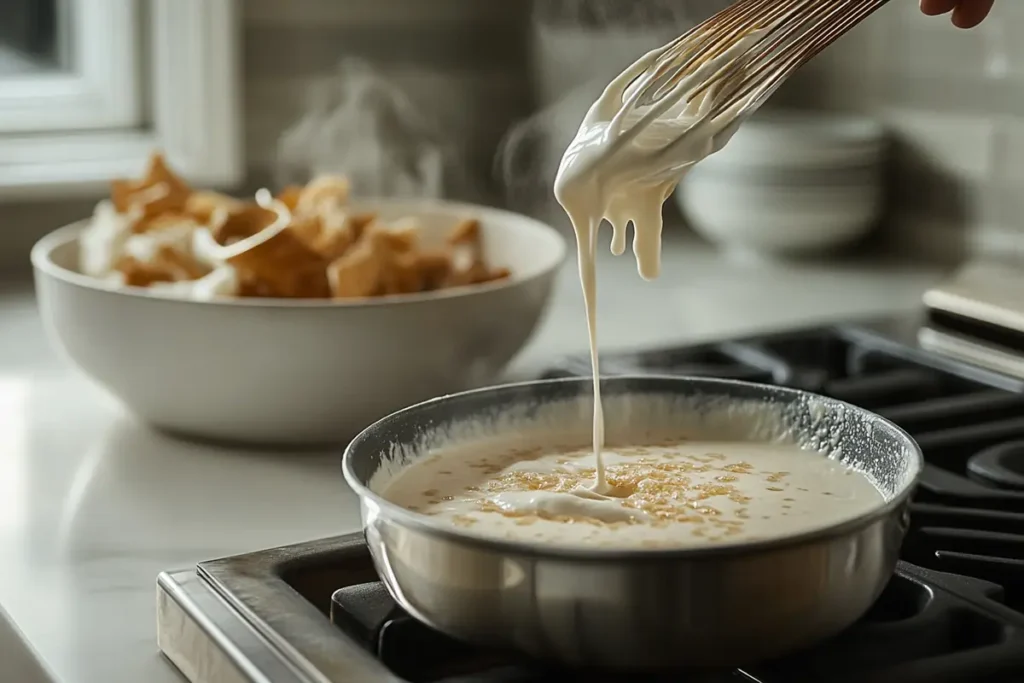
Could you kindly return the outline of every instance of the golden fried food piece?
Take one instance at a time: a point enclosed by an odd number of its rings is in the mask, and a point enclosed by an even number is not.
[[[198,191],[193,193],[187,198],[185,206],[185,214],[202,225],[210,225],[215,219],[228,213],[240,211],[246,206],[245,202],[220,193],[209,191]]]
[[[240,296],[343,299],[406,294],[489,282],[510,276],[508,269],[490,269],[485,258],[482,225],[475,219],[463,220],[452,230],[442,248],[425,248],[421,242],[421,226],[414,217],[387,224],[375,214],[356,211],[348,204],[352,186],[344,176],[321,175],[304,186],[287,186],[268,204],[259,194],[255,201],[243,201],[214,191],[195,191],[169,168],[162,153],[154,153],[142,178],[111,181],[111,202],[117,212],[129,218],[134,233],[154,233],[167,229],[156,241],[174,241],[174,246],[160,246],[145,260],[124,256],[116,264],[128,285],[145,287],[160,282],[201,279],[222,258],[237,271]],[[210,242],[210,236],[221,247],[237,246],[220,253]]]
[[[237,293],[239,297],[248,298],[272,298],[276,296],[274,289],[267,283],[259,279],[252,274],[243,272],[238,274],[238,288]]]
[[[456,258],[464,263],[462,270],[469,270],[478,267],[484,263],[484,258],[480,222],[474,219],[469,219],[461,222],[450,233],[447,241],[452,248]],[[458,259],[458,253],[465,254],[464,258]]]
[[[365,227],[356,244],[346,253],[333,261],[329,269],[332,294],[335,298],[351,298],[424,292],[426,274],[420,267],[419,259],[413,249],[417,235],[410,230],[395,230],[378,223],[371,223]]]
[[[383,255],[379,253],[377,244],[372,240],[363,240],[346,253],[329,264],[327,273],[332,296],[337,299],[365,298],[378,295],[381,285],[386,264]]]
[[[135,214],[138,216],[132,230],[137,233],[145,232],[154,218],[167,213],[185,214],[187,201],[192,192],[188,185],[169,169],[162,154],[156,152],[151,156],[145,177],[139,180],[118,179],[111,182],[111,200],[116,210],[122,214]]]
[[[379,224],[368,226],[365,238],[375,244],[375,250],[383,263],[379,291],[379,295],[390,295],[415,293],[424,290],[423,277],[418,268],[413,249],[417,235],[414,231],[396,229]]]
[[[510,276],[511,272],[506,268],[491,270],[481,263],[476,263],[465,269],[451,272],[447,279],[444,282],[444,287],[451,287],[475,285],[501,280]]]
[[[219,222],[212,226],[211,232],[218,243],[223,246],[227,246],[244,239],[254,236],[275,223],[279,217],[277,213],[253,203],[243,203],[236,209],[223,214]]]
[[[321,220],[315,216],[310,217],[294,217],[287,229],[291,231],[300,240],[308,247],[317,252],[316,245],[323,231],[323,226]]]
[[[355,244],[361,239],[367,227],[376,220],[376,215],[369,213],[359,213],[351,214],[337,211],[323,213],[316,217],[319,227],[317,234],[306,243],[328,260],[332,261],[342,256]]]
[[[453,246],[466,245],[477,249],[481,244],[481,229],[480,222],[475,219],[466,219],[457,224],[448,237],[448,243]]]
[[[424,291],[430,291],[442,288],[452,272],[452,258],[446,250],[426,250],[413,253],[416,267],[422,275]]]
[[[247,250],[227,258],[227,263],[235,267],[244,280],[249,282],[258,281],[268,296],[287,298],[328,298],[331,293],[327,275],[327,262],[318,254],[309,248],[291,231],[283,229]]]
[[[149,233],[171,228],[182,228],[193,222],[192,217],[186,213],[170,212],[154,216],[148,221],[145,227],[145,232]]]
[[[487,275],[482,279],[477,280],[474,284],[481,284],[489,282],[493,282],[503,280],[511,277],[512,273],[511,269],[504,267],[500,267],[488,271]]]
[[[170,273],[149,263],[145,263],[130,257],[126,257],[119,260],[114,268],[124,276],[124,284],[137,287],[148,287],[155,283],[175,281]]]
[[[475,219],[468,219],[457,225],[448,238],[448,242],[452,247],[457,258],[458,250],[464,250],[467,255],[467,259],[458,259],[465,262],[464,266],[452,270],[442,286],[446,287],[465,286],[485,283],[504,279],[510,276],[510,271],[506,268],[492,270],[488,266],[485,259],[481,226],[479,221]]]
[[[321,226],[315,236],[306,242],[309,246],[326,260],[330,262],[344,256],[357,241],[352,230],[344,228],[335,228],[331,229],[325,228],[319,219],[312,219]]]
[[[368,228],[374,224],[377,220],[377,215],[374,213],[365,212],[363,213],[356,213],[347,215],[345,219],[345,229],[351,232],[354,240],[357,241],[361,239]]]
[[[384,232],[382,237],[386,242],[389,248],[396,253],[408,253],[416,250],[419,244],[420,230],[419,225],[413,222],[406,222],[405,224],[393,225]]]
[[[290,211],[294,212],[297,210],[299,202],[303,189],[301,186],[290,185],[284,188],[275,198],[286,206]]]
[[[346,177],[326,174],[316,178],[306,185],[299,194],[294,212],[310,214],[317,213],[327,206],[332,205],[340,207],[345,205],[348,201],[350,193],[350,183]]]
[[[391,252],[388,256],[382,273],[379,294],[384,295],[390,295],[411,294],[421,292],[425,290],[423,273],[418,269],[414,255]]]
[[[159,247],[151,260],[143,262],[131,257],[120,258],[115,268],[122,273],[126,284],[131,286],[146,287],[158,282],[174,282],[199,279],[208,273],[207,269],[187,255],[172,247],[166,245]]]

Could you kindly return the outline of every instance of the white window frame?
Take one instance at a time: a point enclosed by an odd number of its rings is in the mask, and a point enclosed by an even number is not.
[[[74,74],[18,78],[19,87],[8,88],[6,80],[0,81],[0,200],[40,197],[90,196],[104,191],[111,178],[138,175],[153,149],[163,149],[173,167],[195,185],[226,188],[236,185],[243,177],[239,52],[240,15],[236,0],[144,0],[148,10],[147,42],[140,44],[143,13],[135,0],[74,0],[72,30],[86,40],[72,38]],[[87,40],[99,34],[103,40]]]
[[[139,77],[137,70],[139,46],[135,38],[140,22],[137,2],[121,0],[62,0],[58,6],[58,21],[65,22],[58,30],[67,37],[59,42],[69,45],[66,56],[74,70],[36,73],[4,77],[0,83],[0,129],[3,133],[42,132],[104,128],[122,128],[140,125],[142,112]]]

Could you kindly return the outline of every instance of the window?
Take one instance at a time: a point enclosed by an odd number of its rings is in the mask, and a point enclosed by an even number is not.
[[[0,73],[7,75],[33,73],[66,65],[67,36],[62,32],[65,22],[57,19],[57,12],[64,10],[65,6],[53,0],[10,0],[0,7]]]
[[[242,170],[238,109],[237,0],[1,0],[0,5],[0,199],[7,196],[87,194],[95,192],[112,177],[137,174],[152,148],[163,148],[174,165],[196,184],[228,186],[240,181]]]

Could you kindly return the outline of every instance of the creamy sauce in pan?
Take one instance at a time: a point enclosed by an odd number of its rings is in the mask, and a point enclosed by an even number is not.
[[[518,450],[498,441],[485,441],[424,456],[397,473],[380,491],[385,499],[475,535],[555,545],[612,548],[678,548],[786,537],[838,524],[883,506],[883,496],[866,476],[816,452],[785,444],[706,441],[673,442],[605,451],[606,489],[603,494],[591,490],[597,463],[590,448],[548,451],[538,449]]]

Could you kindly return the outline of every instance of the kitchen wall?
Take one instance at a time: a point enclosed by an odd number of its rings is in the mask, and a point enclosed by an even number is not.
[[[245,147],[249,169],[245,190],[271,182],[275,144],[280,134],[302,114],[310,88],[326,87],[335,76],[337,63],[345,56],[359,56],[379,65],[381,73],[408,91],[420,113],[437,125],[442,138],[452,143],[454,155],[469,164],[473,188],[485,201],[496,198],[491,169],[494,149],[509,126],[529,112],[531,97],[525,66],[528,2],[482,2],[478,0],[238,0],[243,9]],[[33,242],[46,231],[89,214],[95,198],[84,200],[0,204],[0,227],[13,237],[0,252],[0,270],[27,269],[27,252]]]
[[[920,15],[917,1],[899,0],[888,5],[808,65],[780,95],[791,103],[805,106],[867,112],[882,118],[891,128],[896,142],[892,162],[892,219],[886,229],[891,237],[916,251],[951,259],[968,250],[988,252],[1017,261],[1024,257],[1024,48],[1019,36],[1024,29],[1024,3],[1013,0],[998,1],[992,18],[972,31],[959,31],[950,26],[948,17],[930,18]]]

